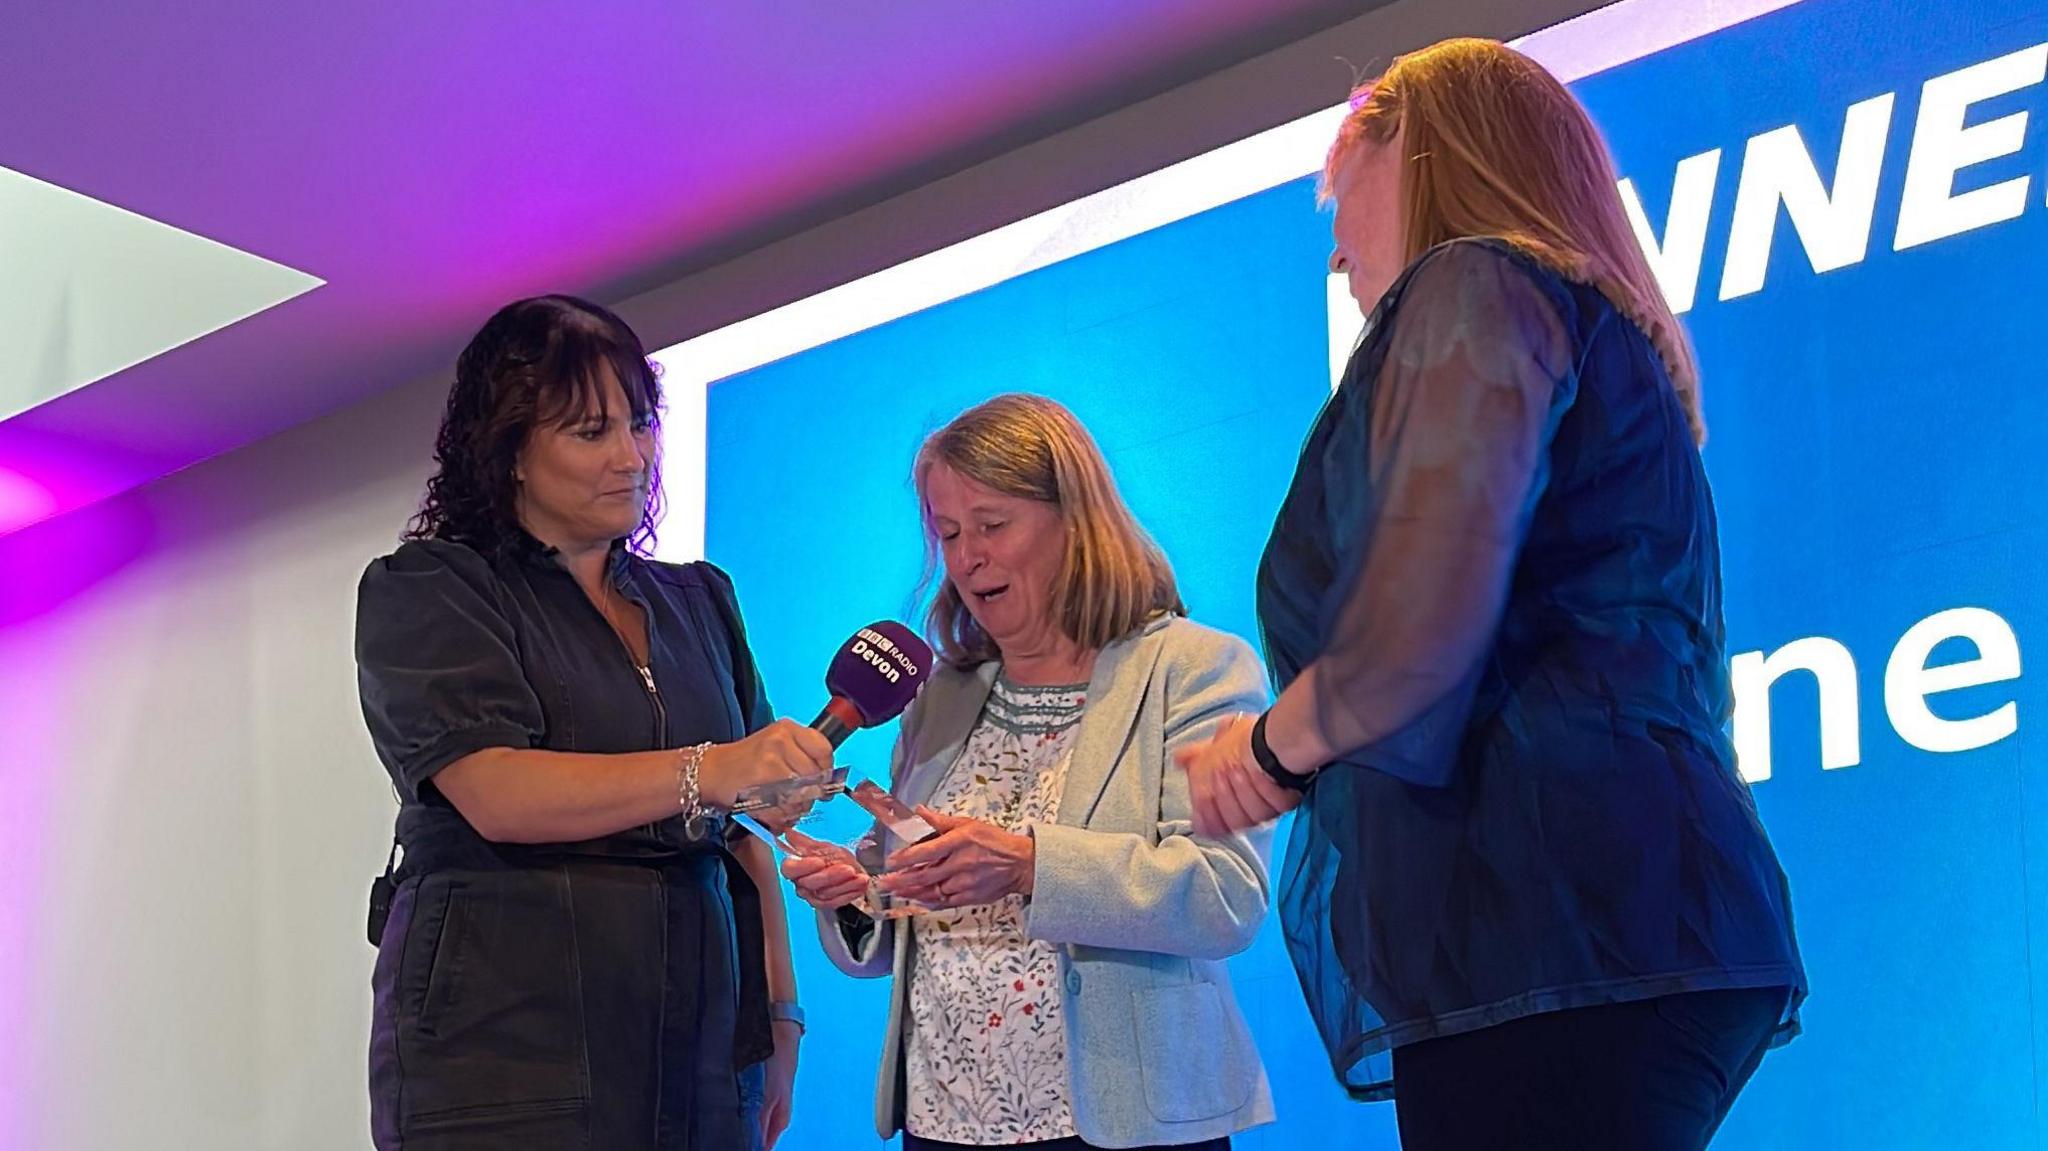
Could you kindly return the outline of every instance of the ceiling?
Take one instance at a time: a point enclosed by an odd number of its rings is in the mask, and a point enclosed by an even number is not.
[[[0,535],[48,518],[443,368],[491,309],[523,294],[563,290],[617,301],[1379,7],[1386,0],[865,0],[738,2],[315,4],[280,1],[210,4],[201,19],[185,6],[135,2],[110,6],[12,0],[0,21],[0,233],[0,338],[30,351],[0,358],[19,400],[0,404]]]

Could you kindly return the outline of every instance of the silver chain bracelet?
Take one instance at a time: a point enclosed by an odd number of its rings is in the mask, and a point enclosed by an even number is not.
[[[677,775],[679,808],[686,820],[694,820],[703,812],[700,789],[700,773],[705,755],[711,743],[703,742],[682,750]]]

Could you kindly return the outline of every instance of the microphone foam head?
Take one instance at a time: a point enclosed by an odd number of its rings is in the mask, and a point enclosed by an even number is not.
[[[904,624],[883,620],[860,630],[845,643],[828,668],[825,684],[832,695],[847,699],[861,714],[864,726],[876,726],[895,718],[910,704],[930,672],[934,656],[927,644]]]

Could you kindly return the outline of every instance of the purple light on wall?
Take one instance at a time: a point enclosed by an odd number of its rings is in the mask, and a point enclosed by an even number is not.
[[[0,536],[41,520],[57,511],[57,501],[48,490],[28,476],[0,465]]]
[[[173,470],[170,459],[34,427],[28,417],[0,422],[0,541],[43,522],[53,522],[69,513]],[[0,592],[5,592],[9,571],[0,567]]]
[[[45,616],[126,567],[150,549],[156,537],[155,524],[145,500],[134,491],[46,521],[12,535],[0,536],[0,629],[10,629]],[[0,707],[0,717],[10,721],[21,713]],[[6,749],[5,732],[0,731],[0,750]],[[0,670],[12,676],[18,669],[10,666]],[[5,807],[6,792],[0,792],[0,807]],[[50,673],[29,669],[39,676]],[[0,637],[15,642],[15,636]]]
[[[55,821],[50,809],[58,759],[52,746],[58,721],[38,714],[47,699],[35,698],[26,676],[16,676],[13,685],[0,681],[0,711],[10,718],[8,730],[0,735],[0,833],[7,845],[6,866],[0,868],[0,1036],[9,1037],[0,1043],[0,1147],[36,1146],[30,1126],[34,1114],[36,1054],[31,1017],[38,980],[34,942],[37,926],[44,922],[42,907],[45,882],[42,862]],[[18,652],[0,647],[0,660],[18,660]],[[39,678],[53,669],[34,668]]]
[[[0,538],[61,514],[80,503],[73,497],[93,487],[92,479],[99,466],[91,451],[54,436],[22,427],[19,422],[0,422]],[[0,582],[13,574],[0,567]]]
[[[40,1125],[48,1103],[41,1098],[52,1070],[44,1066],[37,1041],[53,1024],[39,1015],[50,1006],[39,997],[46,984],[41,945],[57,913],[49,901],[56,879],[45,869],[57,837],[65,832],[64,801],[77,787],[75,742],[87,728],[95,682],[91,664],[110,653],[90,650],[83,639],[94,609],[80,598],[148,552],[158,540],[155,519],[143,492],[131,492],[0,539],[0,841],[6,866],[0,866],[0,1149],[44,1146]]]

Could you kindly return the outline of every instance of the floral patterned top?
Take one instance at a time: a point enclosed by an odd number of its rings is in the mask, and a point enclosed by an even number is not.
[[[905,1036],[906,1128],[921,1138],[972,1145],[1002,1145],[1068,1138],[1074,1134],[1056,948],[1025,936],[1023,897],[1012,895],[994,904],[923,914],[915,918],[916,948],[909,989],[910,1024]],[[1085,686],[1024,687],[999,677],[961,756],[928,801],[935,810],[989,822],[1013,832],[1056,819],[1071,755],[1072,738],[1085,704]]]

